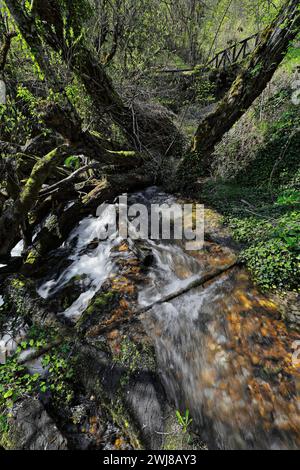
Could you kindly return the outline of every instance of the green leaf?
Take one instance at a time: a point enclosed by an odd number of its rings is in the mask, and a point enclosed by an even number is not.
[[[80,167],[80,158],[76,156],[70,156],[65,160],[64,164],[67,168],[76,170],[77,169]]]
[[[13,396],[13,392],[14,393],[12,389],[8,390],[4,395],[4,399],[7,399]]]

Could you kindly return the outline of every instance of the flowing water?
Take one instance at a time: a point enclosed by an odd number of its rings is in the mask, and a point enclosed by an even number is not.
[[[265,448],[269,449],[300,448],[299,369],[294,368],[292,362],[292,344],[297,338],[296,333],[289,332],[280,317],[276,306],[253,287],[246,272],[236,266],[203,286],[195,288],[171,301],[156,306],[143,315],[142,322],[155,345],[159,370],[169,398],[182,410],[189,409],[195,424],[211,447],[234,449]],[[94,243],[109,221],[110,214],[104,211],[100,218],[89,217],[83,220],[66,241],[65,247],[68,251],[68,265],[63,271],[42,283],[38,291],[43,298],[50,298],[58,294],[75,277],[80,276],[84,278],[82,290],[70,307],[60,313],[73,321],[77,321],[106,280],[117,273],[115,248],[123,241],[112,235],[106,242]],[[193,279],[213,268],[228,265],[228,249],[207,242],[201,252],[186,252],[180,243],[148,240],[143,243],[152,254],[153,261],[147,275],[147,280],[139,288],[138,302],[140,307],[151,305],[168,294],[178,291]],[[174,199],[157,188],[150,188],[145,191],[132,195],[129,201],[143,203],[149,207],[153,203],[173,203]],[[129,245],[133,247],[135,242],[129,240]]]

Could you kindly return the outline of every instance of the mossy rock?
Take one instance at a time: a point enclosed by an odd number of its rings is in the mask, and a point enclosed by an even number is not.
[[[7,425],[5,431],[0,434],[0,446],[7,450],[67,450],[67,443],[65,439],[57,428],[55,424],[38,400],[30,398],[20,403],[17,403],[7,418]]]
[[[103,321],[107,315],[109,315],[111,311],[119,305],[119,296],[117,292],[109,291],[103,291],[103,290],[95,296],[92,300],[90,304],[78,322],[76,326],[77,330],[83,333],[84,332]]]

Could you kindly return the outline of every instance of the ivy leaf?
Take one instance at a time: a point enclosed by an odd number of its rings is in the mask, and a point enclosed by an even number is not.
[[[80,166],[80,160],[78,156],[70,156],[65,160],[64,164],[67,168],[75,170],[79,168]]]
[[[11,389],[9,390],[3,395],[4,399],[7,399],[12,397],[13,395],[13,390]]]

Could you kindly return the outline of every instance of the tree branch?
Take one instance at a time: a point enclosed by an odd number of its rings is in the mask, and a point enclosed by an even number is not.
[[[224,134],[229,131],[238,120],[248,109],[265,88],[273,76],[277,68],[283,59],[288,49],[290,43],[297,35],[300,29],[300,17],[299,0],[288,0],[274,21],[261,35],[261,39],[260,43],[250,57],[242,71],[238,76],[228,92],[214,111],[207,116],[200,122],[193,141],[191,152],[200,154],[202,169],[202,176],[208,175],[211,163],[211,155],[215,147],[221,140]]]
[[[11,42],[13,38],[17,36],[16,32],[7,32],[5,33],[4,34],[4,42],[0,50],[0,73],[3,72],[7,61],[7,57],[11,46]]]

